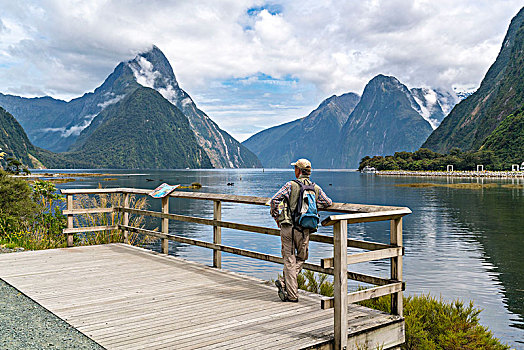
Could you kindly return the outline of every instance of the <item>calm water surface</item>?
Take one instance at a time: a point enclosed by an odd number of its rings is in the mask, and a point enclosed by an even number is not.
[[[406,251],[404,259],[404,278],[407,284],[406,294],[430,293],[448,300],[459,299],[474,301],[476,307],[484,309],[481,315],[482,323],[490,328],[497,337],[517,348],[524,348],[524,260],[522,253],[524,249],[524,190],[503,188],[476,190],[439,187],[422,188],[394,187],[395,184],[422,182],[486,182],[524,184],[523,180],[501,180],[442,178],[414,178],[365,175],[349,171],[328,171],[316,170],[312,177],[335,202],[342,202],[383,205],[408,206],[414,213],[404,218],[403,238]],[[135,171],[105,170],[96,172],[129,174],[111,181],[100,178],[82,178],[75,182],[59,185],[60,188],[95,188],[100,184],[104,187],[132,187],[153,189],[163,182],[187,184],[196,181],[203,185],[202,192],[206,192],[269,197],[276,192],[284,182],[293,178],[293,170],[139,170]],[[275,255],[281,254],[279,237],[231,230],[222,228],[223,244]],[[222,210],[223,220],[274,227],[268,207],[223,203]],[[281,269],[279,265],[223,253],[223,268],[266,279],[275,278]],[[389,243],[389,223],[351,224],[348,229],[348,237]],[[171,199],[170,212],[212,218],[213,202],[185,199]],[[212,250],[170,242],[170,254],[208,264],[212,264]],[[170,221],[170,233],[212,241],[212,227]],[[388,277],[390,264],[385,261],[348,266],[350,270]],[[332,246],[320,243],[311,242],[309,262],[319,263],[321,258],[332,256]],[[160,201],[151,200],[150,209],[160,210]],[[318,232],[331,235],[331,229],[321,227]],[[148,224],[153,227],[160,227],[159,220]],[[159,250],[158,242],[151,247]],[[227,182],[233,182],[235,186],[227,186]]]

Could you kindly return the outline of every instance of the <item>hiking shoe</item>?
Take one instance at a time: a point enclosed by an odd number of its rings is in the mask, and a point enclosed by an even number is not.
[[[277,285],[278,291],[278,295],[281,300],[282,301],[284,302],[288,300],[286,291],[284,289],[281,282],[277,279],[275,282],[276,287]]]

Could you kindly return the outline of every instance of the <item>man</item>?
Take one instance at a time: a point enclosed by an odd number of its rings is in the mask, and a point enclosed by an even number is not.
[[[294,302],[298,302],[298,290],[297,275],[301,271],[303,264],[308,257],[309,230],[293,227],[293,223],[291,218],[291,214],[296,208],[300,191],[300,185],[294,181],[289,181],[273,196],[270,202],[271,210],[271,215],[275,220],[280,229],[281,243],[281,252],[284,260],[283,277],[278,279],[275,284],[278,288],[278,295],[282,301]],[[294,167],[296,179],[306,185],[312,184],[309,178],[311,174],[311,164],[309,160],[305,159],[300,159],[294,163],[291,163]],[[314,189],[317,208],[323,208],[331,206],[332,202],[318,185],[314,185]]]

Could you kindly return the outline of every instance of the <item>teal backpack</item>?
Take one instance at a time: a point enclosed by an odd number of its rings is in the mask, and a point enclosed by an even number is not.
[[[293,180],[300,186],[300,190],[296,208],[291,214],[294,227],[299,230],[307,229],[313,232],[317,230],[320,220],[318,213],[316,202],[315,187],[314,183],[307,185],[297,180]]]

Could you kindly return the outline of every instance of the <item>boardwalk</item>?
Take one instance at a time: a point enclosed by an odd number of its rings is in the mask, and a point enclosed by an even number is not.
[[[301,295],[299,303],[282,303],[277,296],[275,288],[266,282],[123,244],[79,247],[0,255],[0,277],[7,282],[82,332],[107,349],[272,349],[330,348],[333,340],[333,309],[321,310],[319,298],[311,295]],[[403,321],[400,317],[349,304],[348,311],[348,349],[355,349],[357,342],[361,347],[369,338],[386,349],[403,339]]]

